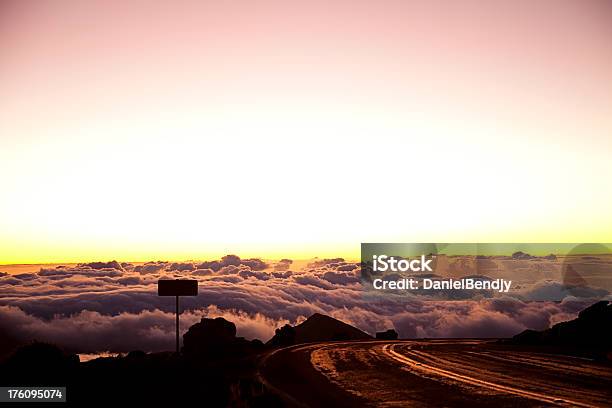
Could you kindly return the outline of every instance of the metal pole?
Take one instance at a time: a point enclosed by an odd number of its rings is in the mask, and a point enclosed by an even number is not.
[[[179,296],[176,296],[176,352],[178,355],[179,351]]]

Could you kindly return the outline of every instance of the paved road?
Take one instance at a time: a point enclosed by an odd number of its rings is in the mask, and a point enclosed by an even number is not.
[[[569,356],[531,351],[480,340],[431,340],[427,341],[373,341],[320,343],[289,347],[273,352],[262,361],[259,377],[267,386],[281,395],[289,405],[305,407],[331,406],[340,407],[375,406],[388,407],[424,407],[435,406],[458,407],[468,406],[473,407],[573,406],[580,407],[612,407],[612,365]]]

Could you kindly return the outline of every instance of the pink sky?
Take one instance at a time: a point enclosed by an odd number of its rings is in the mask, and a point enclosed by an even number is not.
[[[155,2],[3,1],[1,8],[1,23],[3,110],[20,127],[34,116],[56,123],[102,119],[104,113],[135,115],[180,108],[180,102],[199,105],[242,104],[294,105],[298,108],[317,106],[319,102],[334,107],[350,104],[369,109],[373,99],[391,115],[401,115],[406,108],[429,110],[438,105],[441,115],[471,113],[501,116],[499,120],[525,119],[526,114],[558,121],[558,115],[571,115],[584,120],[602,121],[609,112],[612,72],[612,6],[606,1],[579,2],[571,1],[514,2],[486,1],[443,2],[377,1],[294,2],[278,1],[229,2]]]
[[[602,176],[612,172],[608,157],[612,147],[612,7],[609,1],[544,1],[534,2],[286,1],[204,2],[100,1],[3,1],[0,6],[0,150],[6,154],[1,168],[4,193],[19,200],[3,204],[0,225],[6,231],[0,242],[31,248],[17,255],[0,254],[4,260],[27,259],[33,253],[89,251],[105,247],[100,256],[129,245],[137,256],[139,244],[167,249],[167,243],[149,239],[158,233],[187,251],[211,242],[240,245],[286,245],[283,249],[295,254],[306,244],[352,252],[359,240],[507,240],[530,239],[512,226],[520,219],[546,232],[573,242],[582,238],[610,239],[607,209],[612,193],[602,185]],[[355,192],[366,182],[384,179],[391,185],[402,184],[415,168],[426,168],[430,181],[450,183],[425,204],[364,206],[339,200],[322,204],[311,199],[315,195],[330,197],[340,189]],[[249,199],[252,211],[230,203],[209,204],[211,194],[194,196],[197,205],[164,198],[148,202],[149,211],[128,202],[119,206],[99,191],[139,195],[155,190],[176,193],[202,185],[217,197],[232,196],[238,187]],[[400,155],[375,167],[363,168],[375,142],[399,152],[421,151],[429,153],[402,167]],[[387,229],[363,220],[363,214],[383,213],[399,221],[407,211],[443,220],[434,225],[398,221]],[[522,202],[495,186],[520,182],[533,202],[518,212]],[[63,197],[76,194],[91,205],[96,218],[69,203],[57,204]],[[492,186],[493,191],[456,192],[454,185],[477,182]],[[458,193],[468,202],[452,211],[442,204]],[[234,233],[224,235],[223,217],[235,220]],[[558,193],[571,189],[577,199],[560,198]],[[148,226],[151,218],[163,219],[158,230]],[[271,199],[280,188],[286,203]],[[128,228],[122,237],[112,231]],[[179,217],[166,222],[168,212]],[[570,219],[567,230],[559,226]]]

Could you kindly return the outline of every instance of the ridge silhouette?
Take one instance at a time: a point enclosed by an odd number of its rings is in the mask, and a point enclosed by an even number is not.
[[[180,406],[201,403],[211,407],[241,406],[248,407],[282,407],[284,401],[264,385],[257,373],[263,357],[271,351],[287,345],[338,340],[369,340],[373,337],[352,326],[331,317],[317,313],[295,326],[286,325],[276,330],[275,335],[265,344],[258,340],[248,340],[238,337],[235,324],[222,318],[203,318],[183,335],[184,343],[181,353],[168,352],[152,353],[136,350],[119,357],[103,357],[80,363],[78,356],[51,344],[36,342],[20,347],[0,364],[0,384],[19,386],[67,386],[68,406],[87,406],[95,398],[96,404],[131,403],[141,406],[147,404],[159,405],[165,403]],[[591,351],[595,349],[609,352],[612,347],[612,303],[602,300],[581,311],[576,319],[558,324],[541,332],[527,330],[505,341],[510,347],[526,345],[533,346],[569,346]],[[391,329],[377,334],[380,340],[395,340],[398,334]],[[293,370],[290,365],[281,369]]]
[[[372,339],[372,336],[350,325],[326,315],[315,313],[303,322],[295,326],[286,325],[276,330],[275,335],[266,344],[272,346],[286,346],[304,343],[329,341],[352,340],[365,340]]]
[[[596,303],[581,311],[576,319],[569,321],[558,323],[548,329],[542,331],[526,330],[514,336],[509,342],[513,344],[532,345],[547,345],[560,346],[585,347],[590,348],[594,351],[600,350],[604,352],[608,352],[612,350],[612,302],[603,300]]]

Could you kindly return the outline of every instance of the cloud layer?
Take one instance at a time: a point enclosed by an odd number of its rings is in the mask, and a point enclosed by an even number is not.
[[[393,327],[404,337],[508,337],[527,328],[542,329],[553,323],[571,318],[589,303],[568,294],[562,302],[527,302],[513,298],[454,301],[427,301],[400,293],[375,293],[363,290],[359,277],[359,265],[339,259],[318,260],[298,269],[289,259],[270,264],[258,259],[241,259],[236,256],[227,256],[217,261],[176,263],[152,262],[136,265],[111,261],[41,269],[36,273],[0,275],[0,328],[6,335],[19,341],[40,340],[51,341],[78,352],[125,351],[137,349],[156,351],[170,349],[173,343],[174,329],[174,298],[157,296],[157,280],[161,278],[190,278],[199,280],[199,296],[181,298],[181,332],[204,316],[222,316],[236,323],[239,335],[249,338],[270,339],[276,328],[286,323],[296,323],[316,312],[331,315],[370,333]]]

